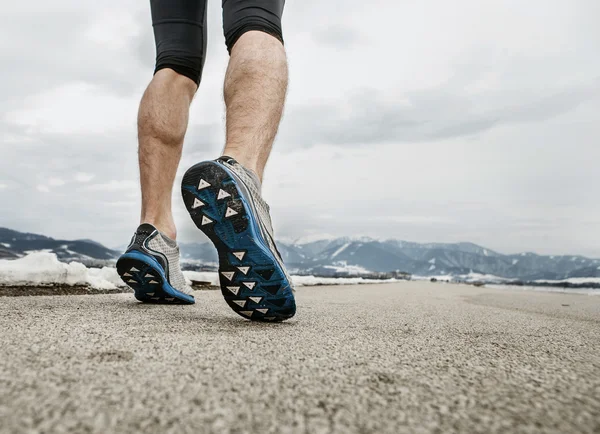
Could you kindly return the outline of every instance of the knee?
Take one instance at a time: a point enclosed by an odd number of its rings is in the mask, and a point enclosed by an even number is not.
[[[183,82],[191,80],[195,85],[194,89],[197,89],[201,80],[203,65],[203,59],[197,56],[188,55],[185,53],[158,53],[157,55],[155,71],[155,75],[159,73],[164,74],[164,73],[172,75],[171,79],[175,83]],[[183,81],[179,78],[186,78]]]
[[[179,70],[170,66],[164,66],[163,68],[157,69],[153,78],[151,87],[158,87],[172,95],[176,95],[185,94],[190,96],[190,100],[194,95],[198,88],[197,82],[186,74],[182,74]]]
[[[234,0],[227,0],[224,2],[223,15],[223,19],[225,40],[228,51],[231,53],[233,47],[240,37],[245,33],[253,30],[263,32],[272,36],[279,40],[282,44],[284,43],[281,21],[283,10],[284,0],[265,0],[259,1],[255,0],[256,6],[248,6],[247,3]]]
[[[276,38],[283,44],[283,37],[281,27],[267,21],[255,18],[249,17],[231,28],[225,31],[225,36],[227,48],[230,54],[233,48],[233,47],[243,34],[249,31],[260,31],[270,35]]]

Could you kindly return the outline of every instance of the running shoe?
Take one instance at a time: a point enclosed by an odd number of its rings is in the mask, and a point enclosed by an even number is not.
[[[220,287],[226,302],[236,313],[251,320],[273,322],[286,320],[294,316],[296,309],[291,279],[286,270],[281,256],[276,248],[268,206],[261,196],[261,183],[254,172],[244,167],[231,157],[224,156],[216,160],[202,162],[190,168],[183,177],[182,192],[185,205],[197,227],[208,236],[218,251]]]
[[[173,304],[194,304],[195,300],[192,294],[192,290],[187,284],[180,267],[179,259],[180,255],[178,246],[176,242],[160,232],[151,224],[144,223],[138,227],[126,251],[117,261],[117,271],[122,280],[134,290],[136,298],[140,301],[150,303]]]

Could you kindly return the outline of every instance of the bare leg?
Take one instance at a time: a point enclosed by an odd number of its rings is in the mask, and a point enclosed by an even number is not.
[[[286,94],[288,79],[287,60],[283,45],[274,37],[261,31],[250,31],[243,34],[234,45],[226,74],[224,88],[224,98],[226,106],[226,145],[223,154],[233,157],[242,165],[255,171],[261,180],[281,118]]]
[[[183,142],[188,123],[189,107],[197,88],[196,84],[192,80],[169,69],[162,69],[156,73],[144,94],[140,106],[138,117],[139,160],[142,197],[141,223],[150,223],[172,239],[176,239],[176,230],[171,208],[172,187],[181,155]]]

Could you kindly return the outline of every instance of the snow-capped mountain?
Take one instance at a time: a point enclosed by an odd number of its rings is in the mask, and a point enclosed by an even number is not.
[[[424,244],[395,240],[378,240],[366,238],[353,239],[348,238],[291,244],[281,243],[279,248],[286,263],[291,268],[300,272],[341,272],[346,269],[359,267],[374,272],[387,272],[397,270],[419,275],[430,276],[451,274],[460,275],[472,272],[516,279],[559,279],[571,277],[595,277],[600,274],[600,260],[587,258],[580,256],[545,256],[532,253],[523,253],[515,255],[504,255],[489,249],[470,243],[455,243],[451,244],[435,243]]]
[[[60,260],[65,262],[74,260],[88,262],[91,260],[110,260],[117,257],[118,252],[107,248],[97,242],[90,240],[75,240],[71,241],[54,239],[46,236],[29,233],[23,233],[4,228],[0,228],[0,258],[16,258],[24,256],[29,252],[40,251],[44,251],[55,253]]]
[[[340,238],[288,240],[278,243],[278,248],[291,272],[299,274],[332,275],[348,274],[355,275],[378,272],[400,271],[422,276],[463,275],[471,272],[521,280],[550,279],[564,279],[574,277],[600,277],[600,260],[577,256],[545,256],[532,253],[505,255],[471,243],[418,243],[396,240],[381,240],[365,237],[351,238]],[[0,258],[17,258],[31,251],[43,250],[56,253],[61,261],[77,260],[85,262],[117,259],[121,249],[111,250],[91,240],[79,240],[73,241],[57,240],[41,235],[18,232],[0,228]],[[181,243],[182,261],[195,265],[202,264],[216,268],[218,260],[214,247],[208,241],[204,243]]]
[[[293,273],[327,275],[400,271],[422,276],[461,275],[472,272],[514,279],[530,280],[537,279],[562,279],[572,277],[600,277],[600,260],[587,258],[580,256],[545,256],[532,253],[522,253],[514,255],[505,255],[471,243],[455,243],[451,244],[435,243],[422,244],[397,240],[378,240],[366,237],[354,238],[344,237],[324,240],[289,242],[279,242],[278,247],[286,264]],[[217,256],[211,244],[181,244],[183,260],[199,260],[206,263],[217,263]]]

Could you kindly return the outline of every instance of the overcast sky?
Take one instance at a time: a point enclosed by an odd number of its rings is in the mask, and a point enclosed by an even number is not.
[[[284,16],[284,35],[290,63],[290,88],[284,120],[266,174],[264,188],[279,238],[357,235],[427,242],[471,241],[504,253],[527,251],[551,254],[583,254],[600,258],[600,29],[598,0],[485,0],[386,0],[356,1],[288,0]],[[139,220],[139,202],[135,120],[138,102],[153,72],[154,48],[148,1],[132,0],[81,1],[77,0],[30,1],[3,4],[0,24],[0,226],[67,239],[91,238],[111,246],[126,245]],[[180,200],[178,184],[187,167],[201,160],[216,158],[223,146],[222,80],[228,58],[222,34],[220,1],[209,0],[209,47],[203,81],[194,102],[175,194],[175,213],[182,242],[206,240],[191,222]]]

